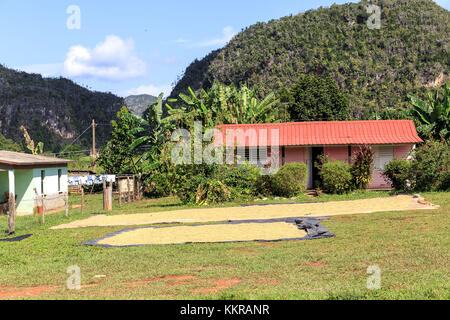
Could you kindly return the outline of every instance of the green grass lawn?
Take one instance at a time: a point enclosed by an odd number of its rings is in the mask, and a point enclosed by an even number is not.
[[[48,230],[49,227],[88,217],[93,213],[101,213],[102,199],[97,195],[87,197],[88,204],[84,215],[80,215],[80,209],[70,210],[70,218],[64,218],[64,212],[46,216],[46,225],[41,224],[39,217],[20,217],[16,219],[17,235],[32,233],[32,237],[20,243],[0,243],[0,287],[57,286],[56,290],[45,291],[39,296],[29,297],[35,299],[262,299],[450,299],[450,275],[448,268],[450,247],[449,226],[450,193],[425,193],[425,199],[441,206],[437,211],[392,212],[336,217],[322,223],[338,236],[322,240],[267,243],[195,244],[176,246],[163,246],[123,248],[109,248],[82,246],[77,245],[87,240],[99,238],[125,227],[111,227],[59,230]],[[156,201],[125,204],[120,209],[115,201],[113,214],[154,212],[186,208],[175,199],[169,198]],[[387,192],[359,192],[354,194],[339,196],[324,195],[318,198],[299,197],[298,202],[346,200],[387,196]],[[81,268],[82,284],[97,284],[78,291],[64,289],[68,275],[65,270],[75,264]],[[381,290],[372,291],[366,288],[367,268],[372,265],[381,267]],[[0,217],[0,238],[6,237],[7,217]],[[71,204],[79,204],[79,198],[72,195]],[[263,203],[293,202],[289,200],[276,201],[272,199]],[[107,278],[95,278],[103,274]]]

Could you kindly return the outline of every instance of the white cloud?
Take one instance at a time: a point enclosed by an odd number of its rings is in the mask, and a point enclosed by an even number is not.
[[[123,91],[118,94],[123,97],[124,97],[132,95],[136,95],[147,94],[152,95],[157,97],[160,93],[164,93],[164,97],[165,97],[169,96],[173,88],[172,85],[163,85],[159,86],[151,85],[143,85],[138,87]]]
[[[41,74],[44,77],[56,77],[61,75],[63,70],[63,64],[61,63],[55,63],[53,64],[35,64],[23,66],[16,67],[15,69],[29,73]]]
[[[120,37],[113,35],[108,35],[104,41],[96,45],[94,49],[87,48],[80,45],[72,46],[67,53],[64,65],[64,75],[70,77],[92,77],[110,80],[117,80],[133,78],[145,75],[147,72],[147,64],[136,56],[134,52],[134,42],[131,38],[123,41]]]
[[[222,31],[222,37],[202,42],[197,43],[193,46],[200,47],[225,46],[236,34],[231,26],[226,26]]]

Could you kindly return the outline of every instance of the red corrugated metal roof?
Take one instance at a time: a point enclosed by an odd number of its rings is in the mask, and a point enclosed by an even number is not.
[[[245,145],[248,146],[260,146],[271,145],[272,133],[275,138],[277,129],[279,133],[279,146],[286,146],[339,145],[357,145],[368,144],[372,145],[395,144],[411,144],[422,143],[423,141],[418,135],[414,124],[412,120],[388,120],[384,121],[342,121],[287,123],[231,125],[220,125],[215,128],[221,131],[224,143],[226,143],[227,131],[231,134],[235,134],[240,131],[247,135]],[[253,141],[247,137],[253,134],[257,136],[257,142]]]

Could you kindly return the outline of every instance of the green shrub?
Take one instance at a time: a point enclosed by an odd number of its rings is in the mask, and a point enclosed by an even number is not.
[[[261,170],[257,167],[246,163],[240,166],[220,166],[216,176],[221,181],[227,186],[231,188],[234,194],[233,198],[238,199],[245,199],[257,196],[259,192],[259,188],[258,184],[261,177]]]
[[[257,191],[258,195],[266,196],[270,196],[274,195],[272,184],[272,176],[270,175],[262,175],[258,178]]]
[[[441,142],[430,140],[424,145],[415,150],[414,154],[414,158],[411,164],[411,173],[415,180],[415,189],[419,191],[448,191],[450,186],[450,144],[446,141]]]
[[[373,170],[374,154],[373,149],[369,146],[365,145],[359,148],[361,149],[353,156],[353,162],[351,170],[353,185],[356,189],[367,189],[373,177]]]
[[[222,181],[213,178],[211,179],[207,179],[202,183],[199,184],[196,190],[195,197],[195,204],[200,205],[208,205],[212,204],[221,203],[233,200],[233,196],[238,194],[230,187],[225,185]]]
[[[441,142],[430,140],[424,145],[414,150],[414,156],[412,161],[394,159],[386,165],[384,175],[386,181],[390,182],[393,188],[398,191],[408,191],[412,190],[421,191],[450,191],[450,147],[449,143],[445,141]]]
[[[390,183],[391,187],[397,191],[409,191],[412,187],[413,179],[411,173],[411,161],[403,159],[394,159],[389,162],[385,167],[383,174],[384,178],[386,182]]]
[[[351,190],[352,180],[351,168],[349,164],[345,162],[335,161],[330,162],[323,163],[322,169],[320,175],[321,175],[324,188],[327,192],[334,193],[343,193]]]
[[[305,190],[305,184],[307,176],[307,166],[303,163],[292,163],[282,166],[279,171],[271,177],[271,186],[273,194],[278,196],[289,197],[297,195]]]
[[[261,172],[259,168],[246,164],[241,166],[209,165],[184,165],[176,167],[177,182],[174,186],[174,192],[184,204],[204,205],[220,203],[238,200],[245,200],[253,198],[259,194],[259,182],[261,178]]]

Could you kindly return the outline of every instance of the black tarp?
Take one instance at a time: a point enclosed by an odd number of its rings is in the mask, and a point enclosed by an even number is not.
[[[32,236],[32,234],[29,234],[20,236],[17,237],[4,239],[0,239],[0,242],[19,242],[28,238]]]

